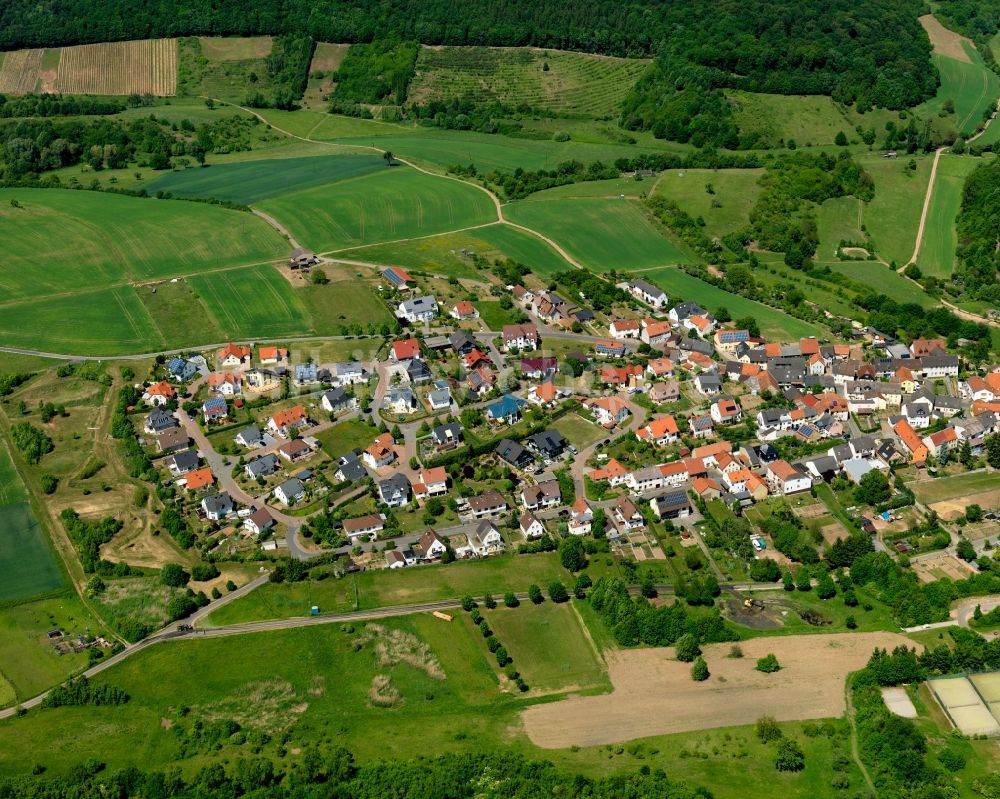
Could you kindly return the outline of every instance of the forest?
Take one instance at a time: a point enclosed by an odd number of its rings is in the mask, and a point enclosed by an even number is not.
[[[997,273],[1000,268],[1000,252],[998,248],[1000,225],[1000,160],[979,166],[968,178],[964,187],[961,207],[957,221],[959,245],[957,253],[965,289],[973,299],[994,303],[1000,302],[1000,286],[997,281]]]
[[[0,781],[0,799],[77,799],[81,797],[149,797],[185,799],[251,796],[260,799],[381,799],[388,797],[432,797],[436,799],[491,799],[559,797],[566,799],[617,799],[621,797],[657,797],[661,799],[711,799],[708,790],[669,779],[663,770],[643,767],[634,773],[591,778],[559,771],[551,762],[528,760],[520,755],[492,753],[449,755],[415,761],[373,762],[358,766],[349,750],[340,747],[327,751],[308,747],[294,769],[285,770],[265,757],[241,758],[228,769],[220,763],[205,766],[186,779],[175,768],[167,772],[144,772],[132,767],[108,773],[101,761],[92,758],[78,765],[67,778],[24,776]]]

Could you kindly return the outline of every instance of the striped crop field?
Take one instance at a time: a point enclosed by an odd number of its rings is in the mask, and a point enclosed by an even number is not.
[[[73,46],[48,50],[21,50],[6,53],[0,68],[0,93],[16,95],[39,91],[73,94],[123,95],[148,93],[159,96],[176,95],[178,67],[176,39],[157,39]]]
[[[0,93],[18,95],[33,92],[39,79],[40,75],[44,50],[37,49],[7,52],[0,67]]]
[[[454,47],[423,47],[417,60],[417,73],[408,93],[408,100],[419,103],[468,96],[479,102],[494,100],[513,106],[524,104],[537,108],[579,116],[603,118],[616,116],[622,100],[648,65],[647,61],[599,56],[553,50],[524,48]]]

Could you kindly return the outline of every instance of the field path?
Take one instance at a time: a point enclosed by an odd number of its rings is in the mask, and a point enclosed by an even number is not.
[[[273,228],[281,235],[288,240],[293,249],[297,249],[301,247],[299,243],[293,236],[290,231],[272,216],[256,208],[251,208],[252,213],[263,220]]]
[[[993,112],[980,131],[968,139],[966,143],[970,144],[982,136],[989,128],[996,118],[997,115],[1000,110],[1000,100],[999,98]]]
[[[920,218],[913,252],[910,259],[896,270],[901,274],[908,266],[916,263],[922,243],[928,214],[932,198],[936,175],[938,168],[940,157],[947,149],[946,147],[941,147],[936,150],[925,196]]]
[[[872,795],[877,795],[874,784],[860,755],[855,718],[855,711],[852,700],[850,684],[849,680],[845,682],[845,691],[846,713],[850,727],[851,753],[852,757],[859,769]]]
[[[395,160],[429,176],[455,181],[471,186],[485,193],[494,205],[498,222],[523,231],[545,242],[577,270],[586,268],[574,258],[554,240],[536,230],[508,220],[504,217],[503,205],[498,196],[482,185],[453,176],[431,171],[393,153]],[[215,102],[234,107],[251,114],[277,132],[300,141],[337,148],[343,148],[348,146],[334,142],[318,140],[295,134],[278,126],[253,109],[215,98],[207,98]],[[355,150],[360,148],[380,153],[384,151],[377,147],[364,145],[350,145],[350,149]]]

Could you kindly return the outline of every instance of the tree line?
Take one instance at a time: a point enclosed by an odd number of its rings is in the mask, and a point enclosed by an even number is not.
[[[1000,185],[1000,161],[981,165],[969,175],[964,186],[961,206],[957,222],[959,244],[957,254],[960,266],[959,271],[964,281],[965,290],[971,298],[992,303],[1000,303],[1000,284],[997,280],[997,273],[1000,268]]]

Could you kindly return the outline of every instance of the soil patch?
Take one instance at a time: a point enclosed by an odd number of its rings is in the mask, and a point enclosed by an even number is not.
[[[947,577],[952,580],[959,580],[969,577],[972,572],[969,566],[955,556],[945,553],[940,553],[939,555],[915,562],[911,562],[911,566],[917,575],[919,580],[926,583],[932,582],[942,577]]]
[[[741,599],[730,599],[725,604],[723,610],[725,617],[735,623],[756,630],[767,630],[781,628],[783,624],[779,616],[773,610],[766,607],[754,606],[748,609]]]
[[[963,42],[970,41],[957,33],[946,28],[931,13],[918,18],[927,33],[931,42],[934,53],[967,63],[972,63],[970,57],[963,46]]]
[[[913,643],[902,635],[886,633],[793,636],[757,639],[741,642],[745,658],[726,658],[732,644],[712,644],[703,648],[712,677],[703,683],[690,680],[690,665],[673,659],[673,647],[610,652],[607,657],[614,693],[600,696],[575,697],[531,707],[522,712],[523,726],[531,742],[542,748],[566,748],[572,746],[594,746],[651,736],[754,723],[764,713],[783,721],[837,717],[845,712],[844,681],[848,673],[865,666],[874,648],[888,649]],[[754,670],[756,659],[773,652],[783,666],[779,674],[766,675]]]
[[[972,504],[977,504],[986,509],[994,509],[1000,507],[1000,490],[995,489],[988,491],[967,495],[959,498],[932,503],[929,507],[938,513],[941,518],[947,521],[952,521],[964,515],[967,507]]]

